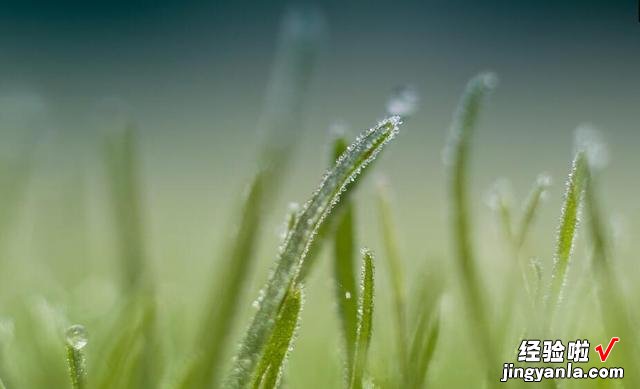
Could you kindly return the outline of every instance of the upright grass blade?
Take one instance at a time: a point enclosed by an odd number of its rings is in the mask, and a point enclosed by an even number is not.
[[[139,309],[147,312],[144,331],[145,335],[139,339],[145,342],[142,348],[143,356],[139,359],[136,372],[140,385],[155,386],[160,366],[160,342],[156,334],[155,307],[149,305],[155,305],[153,281],[149,269],[145,245],[143,216],[141,207],[142,201],[139,159],[136,137],[136,130],[132,124],[122,130],[108,134],[105,140],[105,155],[115,228],[117,245],[121,262],[122,276],[122,294],[135,303],[145,302]],[[119,332],[121,328],[127,325],[131,318],[121,315],[121,320],[112,331]]]
[[[514,241],[516,250],[520,250],[524,244],[535,219],[535,217],[539,209],[540,204],[547,190],[551,183],[551,180],[549,176],[545,174],[540,174],[530,192],[525,202],[523,210],[523,215],[519,224]]]
[[[312,241],[320,226],[339,200],[340,196],[389,141],[395,137],[400,121],[398,117],[392,117],[382,121],[372,128],[364,131],[338,160],[333,168],[324,177],[318,189],[302,210],[293,228],[284,242],[275,268],[262,292],[262,298],[257,311],[235,358],[232,370],[225,384],[225,388],[243,388],[249,383],[267,339],[273,329],[275,316],[286,292],[292,283],[298,276]]]
[[[91,385],[98,389],[137,387],[146,387],[151,380],[143,375],[146,371],[148,361],[146,359],[148,354],[147,347],[151,343],[149,337],[154,336],[152,332],[155,319],[155,303],[151,301],[149,295],[137,294],[129,300],[116,320],[116,325],[111,334],[105,353],[101,356],[97,374],[96,385]]]
[[[423,387],[429,367],[432,361],[437,343],[439,338],[440,328],[440,318],[439,311],[435,310],[430,317],[426,315],[421,316],[413,339],[412,348],[409,360],[410,365],[406,378],[408,382],[405,387],[418,389]]]
[[[337,224],[333,233],[334,247],[334,270],[336,299],[342,330],[346,353],[346,377],[350,377],[352,368],[357,324],[357,305],[358,293],[356,284],[355,265],[355,247],[354,204],[348,199],[342,199],[343,209],[341,213],[336,214]],[[345,152],[348,146],[346,139],[342,136],[338,136],[334,141],[333,148],[333,161],[337,160],[341,154]]]
[[[439,336],[440,324],[439,302],[441,298],[443,286],[441,280],[432,275],[428,274],[420,278],[422,285],[420,290],[416,295],[416,302],[414,308],[416,315],[415,319],[416,323],[410,344],[410,348],[407,360],[407,369],[403,373],[400,381],[397,386],[405,388],[422,388],[424,384]]]
[[[448,165],[450,183],[451,215],[456,262],[461,279],[463,296],[470,319],[470,326],[474,336],[481,344],[478,350],[484,349],[483,360],[486,364],[487,372],[499,366],[486,315],[487,309],[483,295],[483,290],[477,271],[471,239],[471,225],[468,201],[468,162],[472,137],[480,106],[485,97],[494,87],[496,83],[496,76],[487,72],[473,78],[468,84],[454,117],[450,132],[448,148],[445,155],[445,161]]]
[[[86,362],[83,349],[87,344],[88,341],[86,331],[82,325],[73,325],[66,330],[66,350],[67,360],[72,389],[82,389],[86,388]]]
[[[363,248],[362,253],[363,260],[362,267],[360,295],[358,306],[358,322],[353,366],[350,384],[350,389],[359,389],[363,388],[364,371],[366,367],[368,354],[372,331],[372,320],[374,304],[374,272],[373,255],[371,251]]]
[[[242,292],[251,263],[254,256],[256,242],[261,224],[261,211],[264,204],[264,181],[267,177],[267,173],[263,170],[255,176],[243,201],[239,224],[231,241],[232,245],[226,256],[226,266],[220,268],[213,286],[210,296],[216,296],[207,307],[204,319],[196,340],[198,353],[181,378],[178,387],[182,388],[205,387],[216,381],[216,372],[224,347],[224,343],[231,328],[238,306],[238,296]]]
[[[0,389],[6,389],[6,387],[3,382],[1,378],[0,380]]]
[[[284,299],[272,333],[265,347],[265,350],[257,367],[256,374],[254,378],[253,388],[257,389],[261,388],[270,389],[278,387],[280,381],[282,376],[287,356],[294,340],[295,332],[299,324],[303,301],[303,294],[301,285],[294,285],[288,292]]]
[[[105,150],[106,164],[111,194],[111,202],[114,219],[117,242],[122,272],[122,290],[127,293],[139,287],[143,282],[147,282],[146,262],[140,204],[140,183],[135,131],[133,126],[129,125],[123,130],[108,134],[105,144]]]
[[[556,247],[554,255],[554,262],[551,280],[546,298],[545,307],[548,323],[551,323],[557,306],[562,298],[562,293],[565,282],[567,270],[569,265],[574,245],[579,219],[579,215],[582,202],[585,177],[587,166],[586,156],[583,150],[578,150],[573,161],[570,173],[567,181],[556,243]]]
[[[388,190],[390,189],[383,183],[378,184],[378,203],[379,213],[382,229],[383,241],[391,282],[393,297],[393,302],[395,317],[395,327],[399,366],[400,372],[405,371],[406,367],[407,350],[406,339],[407,328],[406,323],[406,295],[402,262],[400,256],[395,228],[392,218],[392,213]]]

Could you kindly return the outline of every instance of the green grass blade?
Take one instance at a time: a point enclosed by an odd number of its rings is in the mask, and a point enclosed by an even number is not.
[[[339,199],[341,195],[388,142],[395,137],[400,121],[396,116],[382,121],[372,128],[364,131],[339,159],[333,168],[325,175],[319,188],[302,210],[296,223],[283,244],[276,266],[263,290],[263,298],[242,343],[235,359],[233,368],[225,386],[229,388],[244,388],[250,380],[266,341],[273,328],[273,320],[288,288],[298,276],[309,248],[318,229]]]
[[[354,204],[348,199],[343,199],[343,211],[335,216],[337,224],[333,233],[334,247],[334,265],[335,289],[338,312],[342,328],[343,338],[345,345],[347,366],[346,377],[351,376],[357,324],[357,301],[358,295],[355,271],[355,245]],[[337,160],[342,153],[347,149],[348,144],[343,136],[339,136],[334,140],[333,149],[333,160]]]
[[[83,349],[87,344],[88,341],[86,331],[82,325],[73,325],[66,330],[66,350],[67,360],[72,389],[82,389],[86,388],[86,362]]]
[[[471,217],[468,204],[468,170],[470,149],[473,132],[481,104],[487,94],[493,89],[497,79],[494,74],[485,73],[477,76],[470,81],[467,86],[457,110],[451,127],[448,148],[445,155],[445,161],[448,165],[450,181],[451,215],[456,263],[461,278],[463,298],[470,317],[470,326],[475,338],[481,343],[481,347],[486,355],[482,358],[489,370],[499,366],[490,333],[486,316],[487,309],[483,296],[483,290],[477,271],[475,261],[475,255],[471,240]]]
[[[550,176],[540,173],[525,202],[524,207],[523,215],[516,234],[515,243],[515,248],[519,251],[524,244],[532,226],[541,203],[547,190],[551,183]]]
[[[267,173],[262,171],[256,175],[251,184],[242,205],[239,225],[231,240],[232,244],[224,260],[225,266],[220,266],[216,279],[212,286],[211,296],[205,309],[205,316],[196,340],[196,346],[197,354],[185,373],[181,378],[178,387],[183,388],[206,387],[217,380],[216,373],[219,369],[219,365],[227,337],[233,323],[233,319],[236,315],[239,302],[251,265],[255,256],[255,248],[261,225],[261,211],[264,204],[264,182]]]
[[[396,231],[393,221],[390,201],[388,193],[389,189],[385,184],[379,183],[377,192],[379,215],[382,228],[383,244],[392,286],[396,339],[398,354],[399,368],[401,372],[406,370],[407,347],[406,342],[407,325],[406,324],[406,294],[402,262],[400,256]]]
[[[105,155],[109,187],[111,194],[111,203],[114,219],[117,242],[121,264],[123,290],[128,292],[140,286],[144,278],[148,276],[145,272],[145,255],[143,226],[141,218],[139,170],[135,130],[131,125],[122,130],[107,135],[105,145]]]
[[[253,386],[254,389],[264,388],[269,389],[278,387],[280,381],[282,376],[287,356],[294,340],[295,332],[299,324],[303,301],[303,294],[301,286],[295,285],[286,295],[279,313],[272,333],[257,368]]]
[[[429,315],[426,314],[422,315],[418,324],[414,338],[412,350],[410,356],[411,367],[407,378],[409,382],[408,388],[422,388],[424,384],[430,365],[432,361],[437,343],[439,338],[440,328],[440,315],[437,309]]]
[[[353,367],[350,383],[350,389],[361,389],[363,385],[364,372],[366,367],[369,347],[372,333],[372,320],[374,304],[374,272],[373,253],[366,249],[363,249],[362,254],[363,259],[362,268],[360,294],[358,305],[358,322]]]
[[[548,314],[548,322],[551,323],[557,306],[561,299],[567,271],[569,265],[577,231],[580,210],[583,196],[584,182],[587,167],[587,163],[584,152],[579,150],[575,156],[567,182],[561,214],[554,256],[554,262],[551,280],[546,298],[545,309]]]
[[[148,352],[147,348],[151,342],[149,338],[154,336],[152,332],[155,321],[155,303],[149,300],[149,296],[139,294],[130,299],[119,315],[111,332],[104,352],[100,359],[99,370],[97,376],[95,388],[102,389],[133,387],[148,387],[151,378],[146,376],[148,362],[147,358]]]
[[[6,389],[6,387],[3,382],[1,378],[0,380],[0,389]]]

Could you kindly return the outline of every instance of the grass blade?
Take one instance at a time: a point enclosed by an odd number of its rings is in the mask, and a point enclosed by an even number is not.
[[[382,121],[372,128],[364,131],[338,160],[333,168],[325,175],[319,188],[302,210],[299,217],[284,243],[275,268],[263,291],[263,298],[241,345],[225,387],[232,388],[245,387],[248,383],[267,339],[273,328],[273,321],[283,298],[286,292],[299,273],[309,248],[318,229],[348,186],[391,139],[396,135],[400,121],[396,116]]]
[[[515,247],[518,252],[521,249],[525,242],[545,194],[551,183],[551,178],[545,174],[540,174],[530,192],[525,202],[523,214],[516,234],[515,243]]]
[[[357,325],[357,299],[358,293],[356,284],[355,265],[355,247],[354,204],[348,199],[343,199],[343,211],[335,215],[337,223],[333,236],[334,244],[334,270],[336,299],[342,328],[343,337],[345,344],[347,366],[346,377],[350,377],[351,375]],[[346,151],[348,144],[343,136],[339,136],[334,140],[333,149],[333,160],[337,160],[342,153]]]
[[[258,366],[254,381],[253,388],[267,388],[269,389],[278,387],[283,371],[287,356],[294,340],[295,332],[299,324],[303,301],[303,294],[301,286],[295,285],[286,295],[277,318],[274,328]]]
[[[86,362],[83,349],[87,344],[88,341],[86,331],[82,325],[73,325],[66,330],[66,350],[67,360],[72,389],[82,389],[86,388]]]
[[[1,378],[0,380],[0,389],[6,389],[6,387],[3,382]]]
[[[371,251],[363,249],[362,254],[363,258],[361,280],[360,296],[358,304],[358,320],[356,342],[355,346],[353,368],[350,383],[350,389],[361,389],[363,385],[364,372],[367,362],[368,351],[370,343],[372,331],[372,320],[374,304],[374,272],[373,255]]]
[[[122,287],[125,292],[133,290],[140,286],[144,278],[148,276],[145,271],[145,253],[140,204],[139,170],[137,157],[135,128],[130,125],[123,130],[109,134],[106,139],[105,146],[106,165],[111,193],[111,203],[113,212],[122,272]]]
[[[276,195],[286,171],[292,151],[299,138],[303,110],[317,56],[322,30],[322,17],[316,9],[299,8],[290,10],[284,19],[281,28],[278,51],[271,73],[263,111],[259,126],[263,140],[259,158],[260,171],[253,179],[240,209],[240,222],[234,236],[230,240],[231,244],[224,254],[224,264],[216,268],[216,280],[204,311],[206,316],[196,339],[195,357],[179,381],[178,388],[206,387],[217,382],[221,359],[225,349],[228,331],[233,324],[248,274],[255,257],[255,247],[262,225],[262,215]]]
[[[406,370],[407,347],[405,335],[407,330],[406,321],[406,295],[402,262],[400,256],[394,224],[392,218],[392,213],[389,196],[389,188],[383,183],[378,184],[378,203],[379,213],[382,229],[383,243],[391,280],[393,297],[393,302],[395,317],[396,340],[398,351],[399,368],[401,372]]]
[[[494,87],[496,83],[496,76],[486,72],[473,78],[468,84],[454,117],[453,123],[451,127],[448,148],[445,155],[445,161],[448,165],[450,180],[450,196],[453,202],[451,208],[451,215],[456,262],[462,283],[462,293],[471,321],[470,325],[476,339],[480,341],[485,354],[482,359],[487,363],[488,370],[499,366],[492,341],[486,315],[486,308],[481,286],[481,282],[477,273],[470,233],[471,224],[468,206],[468,170],[469,149],[480,106],[485,97]]]
[[[225,256],[226,266],[221,266],[220,272],[216,276],[210,296],[215,297],[211,299],[205,310],[206,314],[196,340],[196,348],[199,352],[182,377],[178,388],[206,387],[217,380],[215,375],[224,347],[226,336],[230,330],[237,310],[239,297],[244,287],[254,255],[257,238],[261,224],[261,211],[264,204],[264,182],[267,173],[263,170],[254,177],[242,205],[239,225],[231,240],[232,244],[229,251]]]
[[[585,176],[587,167],[584,151],[578,150],[573,161],[570,173],[567,181],[557,238],[554,256],[554,262],[551,280],[546,298],[545,309],[548,314],[548,322],[552,324],[552,319],[556,309],[562,297],[562,293],[565,282],[567,270],[569,265],[574,245],[579,219],[579,215],[582,202]]]

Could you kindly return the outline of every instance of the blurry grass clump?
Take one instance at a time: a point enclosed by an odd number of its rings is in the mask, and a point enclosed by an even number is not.
[[[286,219],[286,233],[267,277],[257,270],[258,245],[265,226],[265,217],[277,202],[295,155],[306,97],[322,34],[322,19],[314,9],[300,9],[286,16],[260,125],[264,140],[256,155],[256,168],[234,209],[228,236],[211,267],[206,296],[188,299],[200,312],[192,333],[179,332],[158,313],[164,306],[150,256],[142,153],[133,124],[106,135],[103,144],[106,200],[113,224],[114,302],[102,315],[90,316],[68,303],[38,299],[0,307],[0,389],[59,387],[80,388],[269,388],[293,386],[288,380],[290,359],[303,358],[313,367],[320,357],[312,352],[295,356],[298,339],[314,335],[305,331],[305,318],[314,317],[315,301],[305,301],[314,270],[329,256],[335,315],[325,318],[327,326],[335,324],[329,343],[341,345],[334,354],[336,371],[296,371],[296,377],[305,377],[304,387],[324,387],[315,377],[330,376],[347,388],[492,387],[498,382],[503,362],[514,362],[519,339],[531,335],[539,338],[584,337],[584,331],[600,340],[617,334],[626,342],[615,363],[628,368],[624,383],[637,388],[638,345],[634,338],[636,314],[617,273],[615,250],[598,184],[602,166],[600,156],[604,148],[591,130],[578,130],[575,153],[570,167],[555,240],[550,232],[549,247],[555,247],[553,259],[533,259],[545,251],[530,243],[551,179],[540,174],[518,212],[504,182],[496,187],[490,198],[503,234],[505,279],[498,285],[489,284],[474,233],[480,224],[472,216],[479,197],[472,190],[474,143],[482,107],[497,84],[495,74],[483,72],[469,81],[452,119],[445,156],[452,248],[444,260],[453,263],[451,269],[436,265],[430,258],[421,262],[421,273],[409,270],[417,255],[403,248],[392,184],[384,179],[377,187],[374,222],[380,226],[381,236],[359,236],[362,217],[367,210],[354,192],[374,167],[374,161],[418,107],[419,99],[414,87],[404,86],[394,90],[385,108],[388,116],[352,140],[343,132],[334,131],[330,146],[330,166],[304,205],[292,207]],[[35,154],[29,152],[2,164],[0,182],[6,183],[0,193],[0,251],[8,244],[7,233],[27,192]],[[585,270],[597,301],[579,301],[582,285],[569,276],[576,262]],[[22,287],[3,269],[11,269],[2,257],[0,278],[13,289]],[[254,278],[267,279],[254,302],[247,293]],[[587,319],[590,325],[580,327],[580,311],[586,306],[601,310]],[[479,363],[461,367],[456,355],[467,350]],[[462,351],[451,338],[469,339],[468,347]],[[371,250],[361,249],[363,241],[376,248],[376,260]],[[589,261],[576,249],[581,244],[587,247]],[[241,315],[251,304],[253,319]],[[232,337],[238,327],[245,330],[241,338]],[[614,385],[609,381],[598,381],[599,388]],[[86,300],[96,298],[97,292],[81,296]],[[88,326],[71,325],[71,318]],[[584,243],[578,238],[584,229]]]

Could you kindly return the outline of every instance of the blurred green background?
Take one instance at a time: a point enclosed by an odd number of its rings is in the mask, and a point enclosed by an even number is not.
[[[13,188],[25,187],[0,223],[0,317],[8,318],[20,311],[45,316],[58,309],[73,322],[85,322],[90,332],[118,301],[117,273],[101,146],[102,137],[134,120],[139,131],[145,237],[160,302],[159,309],[169,351],[186,354],[184,334],[192,333],[221,248],[233,225],[239,195],[255,170],[261,117],[277,47],[278,28],[289,3],[277,1],[236,2],[210,1],[57,2],[5,0],[0,6],[0,157],[6,162],[1,193],[11,197]],[[322,15],[322,41],[305,103],[300,141],[291,172],[267,220],[242,318],[233,339],[245,328],[253,299],[275,257],[288,202],[305,202],[328,164],[330,125],[345,122],[352,137],[384,116],[387,96],[398,85],[410,84],[420,92],[420,105],[357,194],[358,233],[360,243],[382,253],[373,193],[376,177],[385,176],[393,188],[393,204],[407,276],[426,268],[448,274],[451,270],[445,180],[441,155],[452,112],[467,80],[478,71],[493,70],[499,75],[500,85],[482,114],[472,159],[475,236],[489,293],[499,295],[505,251],[496,218],[485,204],[486,193],[497,178],[508,177],[520,202],[539,172],[548,172],[555,180],[526,250],[550,264],[563,184],[571,158],[574,128],[587,121],[600,129],[609,148],[609,163],[603,176],[602,190],[615,232],[617,265],[628,293],[638,293],[634,236],[640,229],[639,183],[640,37],[636,0],[580,2],[442,1],[405,2],[329,1],[316,4]],[[323,260],[309,283],[301,330],[287,370],[291,387],[334,387],[340,382],[338,323],[332,305],[333,292],[328,260]],[[388,285],[383,264],[379,265],[373,355],[383,354],[391,342]],[[473,373],[448,376],[446,369],[430,378],[436,382],[460,383],[472,379]],[[28,177],[11,164],[27,155],[33,155]],[[460,355],[439,356],[445,360],[473,363],[470,353],[461,348]],[[14,331],[19,338],[28,334],[17,321]],[[21,369],[30,361],[10,360]],[[577,265],[569,277],[580,277]]]

